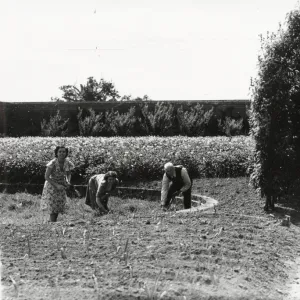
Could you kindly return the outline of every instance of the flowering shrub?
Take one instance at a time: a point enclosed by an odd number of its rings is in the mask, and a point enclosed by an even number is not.
[[[41,130],[42,136],[52,136],[50,137],[59,136],[67,136],[68,132],[68,125],[69,119],[64,120],[60,114],[60,111],[58,110],[55,116],[50,116],[50,119],[48,123],[45,119],[42,120],[41,125]]]
[[[51,137],[38,137],[4,138],[0,139],[0,181],[11,183],[43,183],[46,163],[54,157],[54,150],[57,145],[64,145],[69,148],[69,157],[76,164],[72,179],[74,183],[85,183],[91,175],[104,172],[113,169],[117,171],[121,180],[149,180],[160,179],[163,174],[163,167],[166,162],[171,161],[176,164],[182,164],[187,168],[193,177],[230,177],[245,176],[251,164],[254,146],[252,139],[244,136],[230,138],[226,137],[160,137],[152,136],[148,137],[79,137],[73,138]]]

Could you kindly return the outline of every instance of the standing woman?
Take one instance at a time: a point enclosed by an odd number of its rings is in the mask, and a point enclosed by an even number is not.
[[[109,199],[110,194],[115,190],[119,182],[117,178],[117,173],[114,171],[110,171],[105,174],[98,174],[94,175],[90,178],[87,186],[86,197],[86,205],[89,205],[93,209],[98,210],[102,214],[107,214],[109,211],[107,204]]]
[[[67,198],[66,193],[66,188],[70,185],[71,172],[74,168],[74,164],[67,158],[68,154],[68,148],[61,146],[57,146],[54,152],[56,157],[46,164],[47,167],[45,175],[45,182],[42,195],[41,204],[43,210],[49,209],[50,217],[50,222],[56,222],[59,213],[65,213],[66,201]]]

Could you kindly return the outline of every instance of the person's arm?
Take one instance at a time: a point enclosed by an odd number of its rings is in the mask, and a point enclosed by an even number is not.
[[[180,192],[184,192],[190,188],[191,186],[191,181],[187,171],[186,168],[182,168],[181,173],[182,178],[184,183],[183,187],[180,190]]]
[[[67,185],[71,185],[70,180],[71,182],[71,172],[75,167],[73,163],[68,159],[67,160],[66,176],[66,181]]]
[[[71,171],[67,171],[66,176],[66,183],[69,185],[71,185],[70,180],[71,182]]]
[[[60,189],[65,188],[63,186],[57,183],[50,178],[50,176],[52,172],[52,167],[48,166],[45,173],[45,180],[49,182],[53,187],[57,189]]]
[[[119,182],[118,178],[115,178],[115,182],[114,182],[111,190],[108,194],[116,195],[117,189],[118,184],[119,186]]]
[[[100,210],[100,211],[107,212],[107,211],[104,207],[101,201],[106,195],[105,190],[105,183],[103,182],[101,183],[100,183],[96,193],[96,202]]]
[[[166,202],[167,198],[168,191],[170,182],[169,178],[168,178],[165,173],[163,176],[161,192],[161,205],[163,205],[164,206]]]

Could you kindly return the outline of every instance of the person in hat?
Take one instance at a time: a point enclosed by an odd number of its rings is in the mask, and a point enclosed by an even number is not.
[[[169,209],[170,202],[172,198],[181,194],[182,193],[184,200],[184,209],[188,209],[191,208],[191,195],[192,181],[190,177],[186,168],[181,165],[174,166],[170,161],[164,165],[164,173],[162,182],[161,197],[161,207],[165,210]]]
[[[119,182],[116,171],[110,171],[104,174],[98,174],[94,175],[89,179],[87,187],[86,195],[85,204],[89,206],[93,209],[99,211],[101,215],[109,213],[108,203],[109,197],[116,188]]]

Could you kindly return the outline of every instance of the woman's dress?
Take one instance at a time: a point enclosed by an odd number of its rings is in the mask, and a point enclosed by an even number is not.
[[[64,189],[60,190],[56,189],[53,185],[46,180],[44,186],[42,194],[41,202],[41,206],[42,210],[47,210],[51,213],[64,213],[66,209],[66,205],[67,199],[66,190]],[[73,168],[74,170],[74,165],[69,159],[65,159],[62,171],[60,168],[59,163],[57,157],[48,163],[47,167],[51,169],[51,173],[50,178],[56,183],[62,185],[66,185],[66,176]]]

